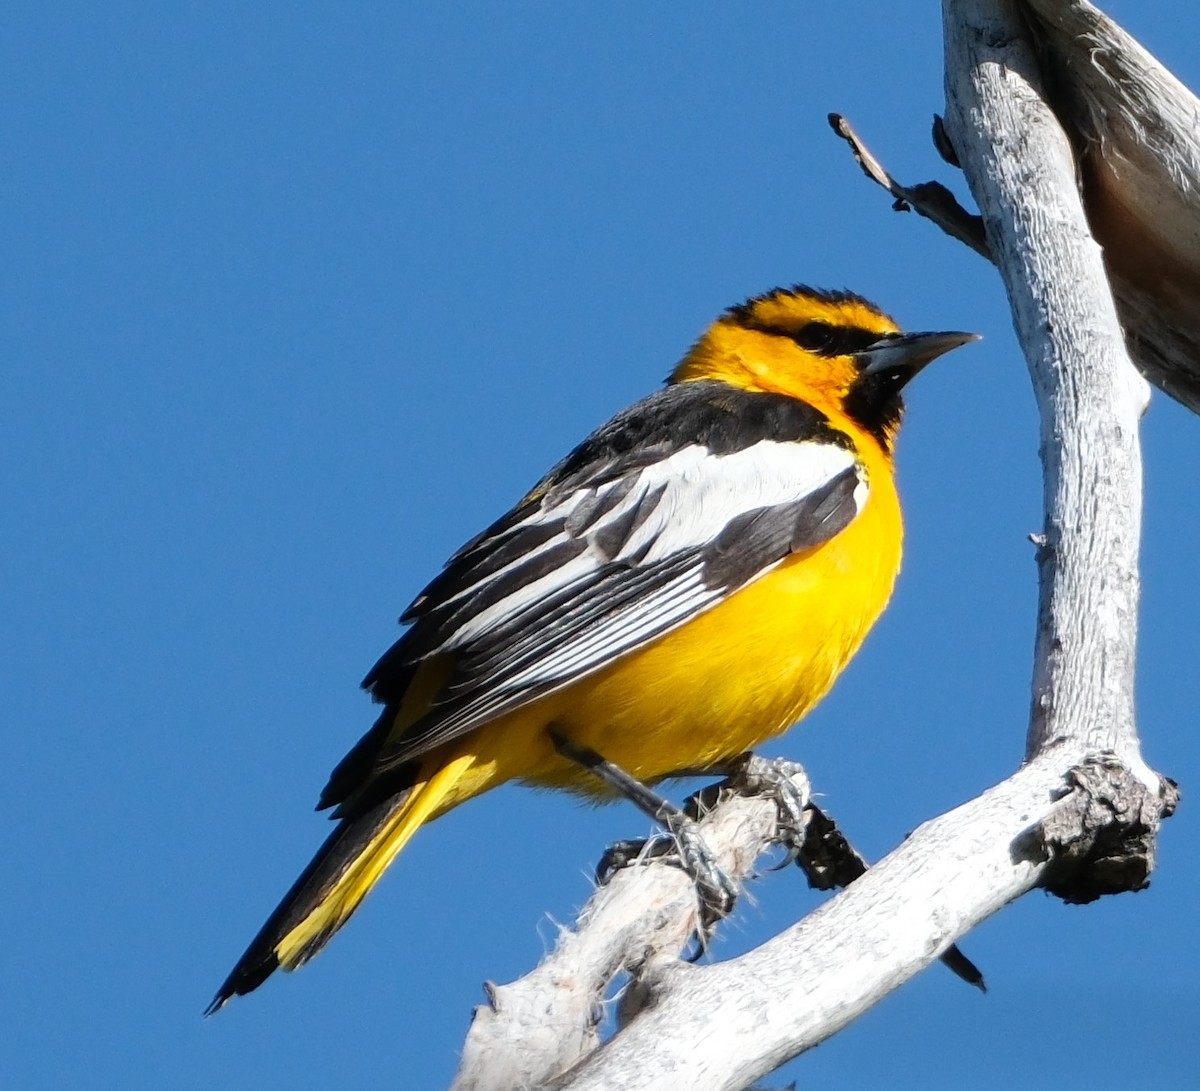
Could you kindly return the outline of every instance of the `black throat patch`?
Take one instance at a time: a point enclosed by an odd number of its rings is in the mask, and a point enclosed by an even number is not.
[[[844,405],[847,415],[866,430],[890,453],[894,437],[903,417],[904,407],[901,392],[908,377],[900,372],[884,372],[879,374],[862,376],[854,383],[845,400]]]

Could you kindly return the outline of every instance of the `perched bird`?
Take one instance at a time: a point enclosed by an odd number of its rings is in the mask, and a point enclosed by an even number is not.
[[[666,387],[623,411],[581,443],[509,512],[458,551],[401,617],[408,628],[362,683],[384,709],[374,725],[333,771],[319,801],[339,823],[225,980],[208,1011],[256,988],[276,969],[294,970],[316,954],[343,925],[419,827],[478,794],[510,780],[611,798],[613,781],[596,775],[599,763],[648,785],[676,775],[718,768],[790,727],[828,691],[886,605],[901,561],[902,523],[893,470],[893,447],[902,414],[901,389],[926,363],[976,336],[959,332],[902,334],[889,316],[856,294],[796,287],[769,292],[723,312],[674,369]]]

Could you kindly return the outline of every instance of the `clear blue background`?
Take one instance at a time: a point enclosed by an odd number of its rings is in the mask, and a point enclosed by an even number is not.
[[[908,556],[893,607],[826,704],[775,749],[804,761],[830,809],[870,856],[885,854],[913,827],[1009,774],[1020,758],[1027,712],[1040,497],[1035,411],[998,279],[992,268],[918,218],[894,214],[825,125],[828,110],[843,111],[901,179],[962,181],[930,149],[929,119],[942,103],[938,5],[853,4],[534,4],[16,4],[7,9],[2,51],[0,375],[4,884],[0,902],[0,1081],[7,1087],[441,1087],[449,1080],[482,980],[520,976],[589,894],[588,872],[607,841],[646,831],[629,807],[589,810],[564,797],[501,789],[422,832],[349,927],[316,962],[204,1022],[200,1010],[327,829],[310,810],[327,772],[373,717],[355,683],[397,632],[394,618],[449,552],[500,512],[585,432],[653,387],[718,310],[764,288],[800,280],[867,293],[909,327],[978,329],[987,339],[932,368],[913,389],[899,465],[909,518]],[[1148,760],[1183,784],[1185,805],[1165,830],[1152,890],[1078,909],[1033,893],[964,941],[992,988],[985,998],[935,966],[838,1037],[767,1082],[892,1088],[1185,1086],[1197,1080],[1197,939],[1200,753],[1195,734],[1199,420],[1158,395],[1144,426],[1147,475],[1139,710]],[[1126,1],[1108,7],[1191,86],[1200,86],[1200,8]],[[759,883],[717,945],[720,958],[753,946],[818,903],[791,870]]]

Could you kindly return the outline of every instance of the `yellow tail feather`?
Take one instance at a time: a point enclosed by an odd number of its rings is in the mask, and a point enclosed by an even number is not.
[[[279,940],[274,949],[280,965],[285,971],[297,968],[346,922],[397,855],[420,827],[433,816],[443,801],[475,760],[473,754],[463,754],[448,762],[425,781],[414,784],[405,801],[384,823],[313,911]]]

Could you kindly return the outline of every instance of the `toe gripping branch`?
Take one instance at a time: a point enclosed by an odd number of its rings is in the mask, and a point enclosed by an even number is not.
[[[606,851],[597,866],[597,879],[602,885],[620,868],[661,858],[676,862],[694,881],[700,905],[700,949],[714,924],[732,911],[741,885],[724,870],[702,836],[700,820],[729,794],[773,796],[778,810],[777,842],[785,847],[786,855],[775,871],[794,862],[804,872],[811,888],[822,890],[844,888],[864,874],[869,865],[844,836],[834,821],[811,801],[808,781],[800,764],[784,759],[767,759],[748,753],[714,772],[726,773],[726,778],[691,795],[682,809],[596,752],[576,744],[562,734],[552,731],[551,737],[560,754],[591,772],[663,827],[666,836],[617,842]],[[942,954],[940,961],[966,982],[986,991],[982,973],[955,945]]]

